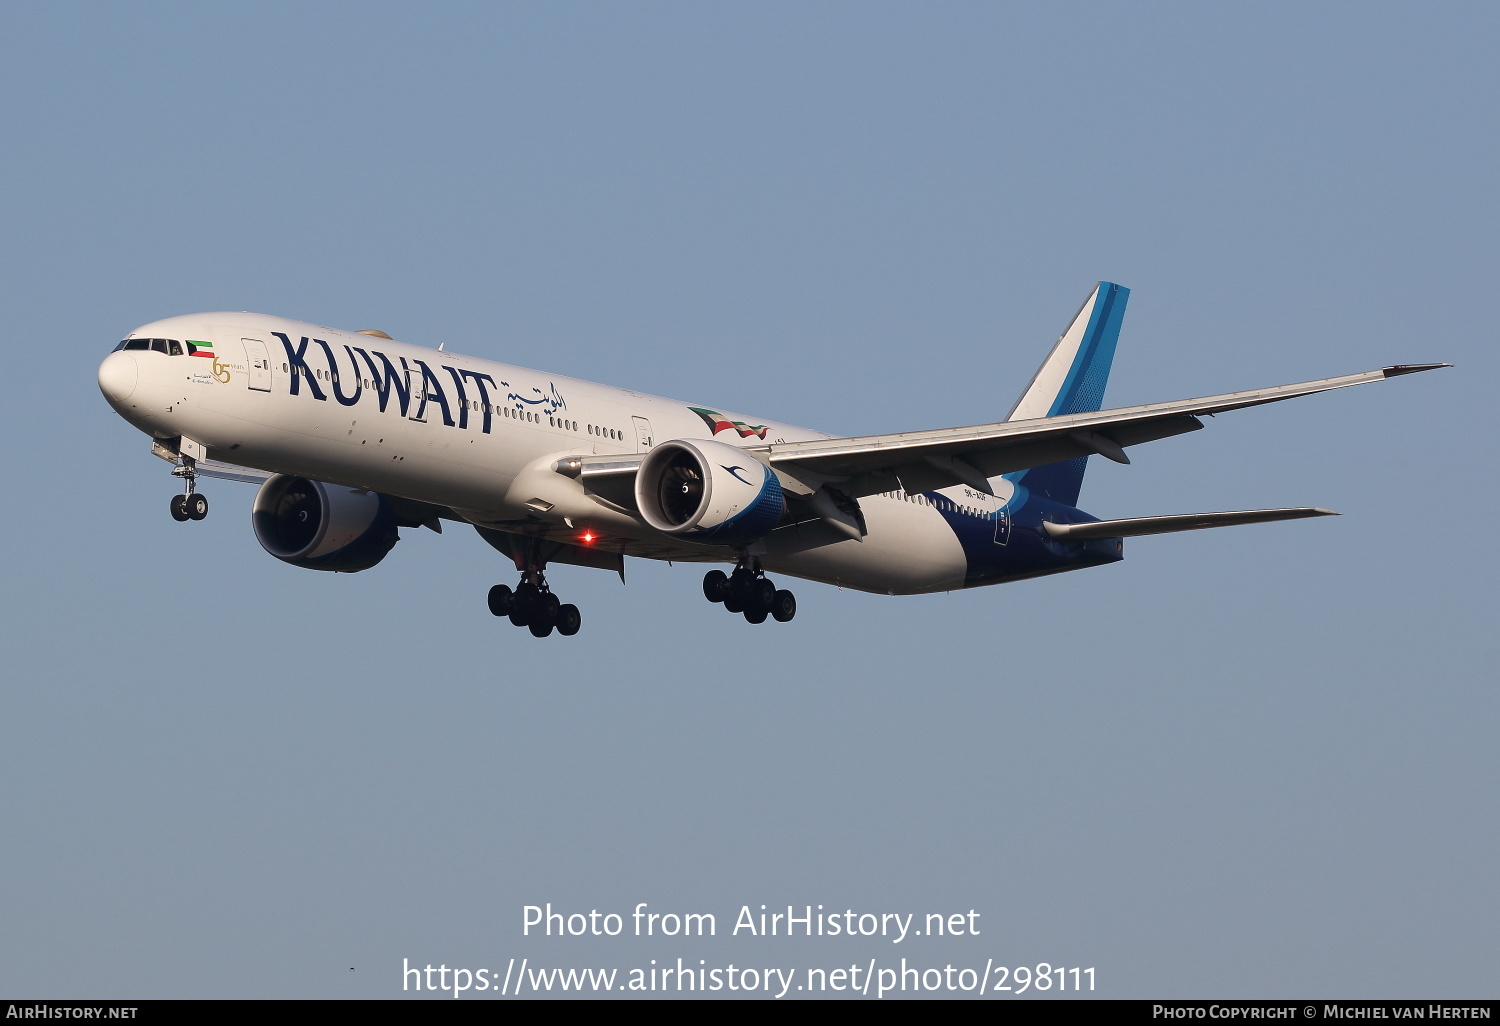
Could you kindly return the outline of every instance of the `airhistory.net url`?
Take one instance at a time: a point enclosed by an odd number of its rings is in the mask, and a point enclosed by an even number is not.
[[[989,959],[983,970],[947,964],[940,968],[911,966],[904,956],[897,967],[875,959],[838,968],[741,967],[731,963],[711,968],[700,958],[696,967],[678,957],[676,963],[635,968],[569,968],[532,966],[528,958],[510,959],[504,971],[411,965],[409,959],[403,959],[403,991],[442,991],[456,998],[466,995],[502,997],[552,993],[687,994],[729,992],[782,998],[795,992],[883,998],[888,994],[949,992],[977,996],[1005,997],[1025,993],[1095,991],[1095,968],[1053,966],[1044,962],[1032,965],[1002,966]]]

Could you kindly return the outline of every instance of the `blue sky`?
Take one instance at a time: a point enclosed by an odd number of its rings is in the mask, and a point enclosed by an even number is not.
[[[9,4],[0,13],[0,290],[8,335],[2,604],[7,668],[0,699],[0,993],[34,996],[394,997],[402,959],[481,967],[519,956],[630,968],[655,958],[764,959],[804,967],[904,954],[876,942],[539,941],[520,937],[521,906],[736,912],[742,904],[822,904],[874,911],[982,911],[989,934],[928,944],[924,960],[1096,966],[1101,996],[1480,996],[1493,994],[1497,765],[1493,444],[1497,15],[1490,5],[491,4],[135,5]],[[379,568],[348,577],[293,569],[262,553],[248,528],[250,487],[215,483],[211,518],[185,527],[166,517],[167,469],[97,395],[97,361],[136,324],[183,312],[243,308],[360,329],[843,433],[977,423],[1002,417],[1077,305],[1100,278],[1133,288],[1106,404],[1172,399],[1434,359],[1457,369],[1218,417],[1204,431],[1135,450],[1130,468],[1092,460],[1081,504],[1101,517],[1292,505],[1328,505],[1343,518],[1133,540],[1121,565],[956,595],[889,600],[803,584],[796,622],[753,629],[702,602],[696,570],[631,561],[627,577],[562,567],[553,583],[585,612],[582,635],[539,642],[488,617],[483,593],[511,572],[470,532],[410,533]]]

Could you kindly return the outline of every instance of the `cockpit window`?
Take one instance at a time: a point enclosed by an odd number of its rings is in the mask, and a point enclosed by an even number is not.
[[[123,341],[112,351],[154,351],[173,356],[179,356],[185,354],[180,340],[162,339],[146,339],[138,338]]]

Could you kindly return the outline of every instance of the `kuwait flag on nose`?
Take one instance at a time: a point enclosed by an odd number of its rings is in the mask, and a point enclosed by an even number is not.
[[[213,349],[212,343],[205,341],[187,340],[186,343],[189,349],[189,355],[212,358],[215,356]]]

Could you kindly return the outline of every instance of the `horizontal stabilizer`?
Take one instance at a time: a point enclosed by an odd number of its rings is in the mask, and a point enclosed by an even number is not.
[[[1189,514],[1122,519],[1073,524],[1043,523],[1043,529],[1053,538],[1072,541],[1149,535],[1264,522],[1338,515],[1335,511],[1314,507]]]

